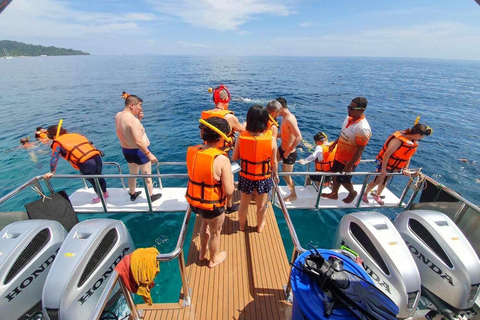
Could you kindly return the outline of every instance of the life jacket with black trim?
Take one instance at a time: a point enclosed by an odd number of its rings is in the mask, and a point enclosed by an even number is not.
[[[84,136],[79,134],[73,133],[68,133],[60,136],[54,139],[51,147],[54,148],[55,144],[59,144],[61,148],[66,151],[61,150],[60,155],[72,165],[75,169],[79,170],[79,164],[83,163],[91,158],[96,155],[100,155],[102,153],[97,149],[96,149],[90,141]]]
[[[375,158],[379,159],[383,164],[384,155],[386,151],[391,140],[395,138],[401,141],[402,144],[390,157],[387,164],[387,170],[399,170],[405,167],[408,162],[415,153],[419,144],[415,141],[412,141],[405,137],[402,131],[397,131],[388,138],[383,147]]]
[[[233,111],[227,110],[214,109],[212,110],[208,110],[202,111],[201,119],[205,120],[214,117],[218,117],[224,119],[227,114],[232,114],[233,116],[234,112]],[[233,139],[232,140],[229,144],[226,140],[223,147],[221,147],[221,150],[228,152],[234,148],[235,139],[235,134],[233,130],[233,128],[230,133],[227,136]]]
[[[324,144],[323,146],[322,144],[323,159],[322,161],[318,161],[318,159],[315,159],[315,170],[318,172],[330,172],[332,168],[334,161],[336,149],[336,145],[332,152],[329,151],[330,144]]]
[[[240,141],[240,147],[239,151],[241,162],[241,167],[240,176],[250,180],[264,180],[271,177],[272,139],[272,130],[267,130],[262,135],[254,136],[247,131],[242,132],[239,137]]]
[[[201,145],[189,147],[187,153],[187,165],[189,178],[187,187],[186,196],[187,202],[194,207],[210,211],[216,208],[225,206],[226,200],[226,195],[224,194],[221,182],[214,179],[213,167],[213,163],[216,157],[220,155],[226,155],[226,153],[216,148],[209,148],[204,150]]]

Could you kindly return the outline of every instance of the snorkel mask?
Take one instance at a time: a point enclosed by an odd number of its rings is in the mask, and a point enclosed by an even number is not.
[[[209,92],[212,92],[213,90],[213,102],[217,105],[218,103],[222,103],[227,104],[229,103],[231,97],[229,92],[226,86],[222,85],[220,85],[214,89],[209,88]],[[220,95],[220,94],[223,90],[227,93],[227,97],[222,98]],[[228,105],[223,109],[228,109]]]

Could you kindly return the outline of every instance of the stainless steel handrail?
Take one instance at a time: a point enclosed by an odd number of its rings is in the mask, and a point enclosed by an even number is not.
[[[186,162],[156,162],[156,170],[158,175],[160,175],[160,166],[174,166],[185,165],[186,167]],[[162,177],[158,177],[159,187],[161,189],[163,189],[163,184],[161,178]]]
[[[191,210],[190,206],[186,210],[177,242],[175,249],[169,253],[157,255],[157,261],[170,261],[178,257],[181,280],[182,280],[183,298],[183,306],[187,306],[191,305],[191,297],[187,279],[186,276],[185,263],[183,249],[186,237],[187,231],[191,216]],[[131,319],[136,320],[140,319],[138,310],[132,298],[130,293],[121,279],[116,272],[112,273],[112,277],[107,284],[106,289],[100,299],[102,303],[98,305],[92,314],[91,320],[98,320],[102,313],[108,298],[116,283],[118,282],[121,288],[127,304],[131,312]]]

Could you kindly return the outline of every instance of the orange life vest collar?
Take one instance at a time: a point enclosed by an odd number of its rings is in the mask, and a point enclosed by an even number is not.
[[[240,141],[240,150],[239,150],[241,162],[241,167],[240,176],[250,180],[264,180],[271,177],[272,138],[272,130],[268,130],[260,135],[256,136],[251,135],[250,132],[246,131],[242,132],[239,137]]]
[[[359,119],[355,120],[353,120],[353,117],[349,117],[348,120],[348,122],[346,126],[347,128],[351,125],[359,122],[360,121],[366,117],[363,114]]]
[[[187,153],[187,166],[189,179],[186,194],[187,202],[194,207],[206,210],[212,210],[215,208],[224,206],[226,202],[226,197],[223,191],[222,184],[214,178],[213,165],[214,159],[220,155],[226,155],[225,152],[215,148],[202,149],[201,145],[189,147]]]

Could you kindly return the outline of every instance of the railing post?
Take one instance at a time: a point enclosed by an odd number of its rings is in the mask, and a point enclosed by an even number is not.
[[[323,185],[325,180],[325,176],[323,174],[321,177],[320,183],[318,189],[318,196],[317,196],[315,208],[317,209],[319,208],[319,204],[321,199],[321,195],[323,190]]]
[[[288,277],[287,286],[286,284],[285,291],[286,299],[288,302],[292,302],[293,300],[292,292],[291,279],[291,272],[293,267],[291,267],[290,270]],[[291,263],[293,265],[298,256],[298,252],[296,248],[295,247],[292,254]]]
[[[163,189],[163,184],[160,176],[158,177],[159,187],[161,189]],[[159,163],[157,161],[156,166],[157,174],[160,175]]]
[[[136,306],[130,293],[123,282],[121,278],[120,277],[118,282],[125,298],[127,304],[131,312],[130,318],[128,319],[136,320],[140,320],[140,317]]]
[[[82,179],[84,183],[85,189],[88,189],[88,186],[85,178],[82,178]]]
[[[398,205],[400,207],[402,207],[402,202],[403,202],[412,183],[412,181],[413,180],[409,179],[400,197]]]
[[[184,303],[183,301],[183,306],[190,306],[191,302],[190,292],[189,289],[186,277],[185,265],[183,249],[182,249],[178,258],[179,263],[180,273],[182,279],[183,295]]]
[[[147,179],[149,179],[143,177],[142,180],[143,180],[144,188],[146,195],[148,205],[149,209],[149,212],[153,212],[152,206],[151,195],[149,193],[148,186],[146,180]]]
[[[406,209],[409,210],[412,204],[420,189],[415,189],[417,190],[414,190],[406,206]],[[424,181],[422,184],[423,187],[423,183],[425,183]]]
[[[107,208],[106,203],[103,192],[101,189],[100,182],[99,184],[98,178],[94,178],[94,182],[96,187],[99,192],[99,196],[105,213],[107,212]],[[84,179],[83,179],[84,181],[86,180]]]
[[[51,179],[45,179],[44,181],[46,185],[49,190],[50,194],[54,194],[55,192],[50,180]]]
[[[43,189],[38,179],[34,181],[35,186],[39,189],[37,190],[41,190],[40,191],[43,195],[44,193]]]
[[[361,203],[362,199],[364,193],[368,182],[370,178],[370,176],[368,173],[365,178],[362,186],[361,191],[359,194],[358,201],[357,199],[356,207],[359,208]]]

